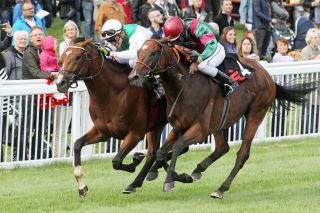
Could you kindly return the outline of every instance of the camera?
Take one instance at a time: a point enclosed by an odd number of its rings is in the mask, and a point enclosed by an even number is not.
[[[6,27],[6,24],[2,23],[0,23],[0,30],[4,30],[2,29]]]

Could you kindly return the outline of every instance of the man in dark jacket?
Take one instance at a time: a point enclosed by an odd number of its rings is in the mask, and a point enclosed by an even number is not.
[[[25,79],[41,79],[48,78],[53,80],[55,76],[59,74],[55,72],[50,73],[41,71],[40,66],[40,61],[39,56],[42,50],[41,49],[42,42],[44,37],[44,33],[41,27],[37,26],[31,28],[30,35],[30,40],[31,44],[30,45],[25,52],[23,59],[22,71],[23,75],[22,77],[25,81]]]
[[[4,31],[6,34],[5,38],[3,39],[5,40],[1,40],[0,38],[0,52],[1,52],[9,47],[10,47],[12,40],[12,29],[10,24],[9,22],[1,25],[0,24],[1,28],[1,31]]]
[[[141,22],[141,26],[145,27],[146,28],[150,27],[151,24],[147,17],[148,13],[148,12],[151,8],[155,8],[159,10],[163,15],[164,13],[161,8],[157,5],[155,4],[155,0],[146,0],[142,5],[139,10],[139,19]]]
[[[49,73],[40,70],[40,61],[39,56],[41,52],[41,47],[44,36],[44,33],[41,27],[37,26],[31,27],[30,36],[30,45],[25,52],[23,56],[22,75],[22,80],[29,79],[43,79],[48,78],[52,80],[58,76],[58,72],[53,72]],[[38,113],[37,112],[42,105],[38,106],[38,101],[36,97],[33,103],[34,109],[31,108],[32,104],[32,97],[29,96],[27,106],[28,108],[26,113],[24,110],[25,106],[22,106],[23,111],[22,113],[24,117],[27,112],[27,116],[32,115],[31,110],[33,110],[33,116],[32,120],[30,117],[28,118],[34,122],[30,125],[28,122],[27,132],[30,132],[30,128],[34,130],[36,134],[32,136],[31,151],[31,156],[29,156],[29,159],[40,159],[42,151],[44,151],[44,144],[42,141],[42,133],[47,129],[48,119],[48,113],[44,109]],[[41,121],[37,127],[37,121]],[[43,155],[43,158],[49,157],[44,155]],[[24,104],[27,101],[23,101]]]
[[[271,5],[270,0],[254,0],[253,3],[253,15],[252,20],[253,18],[252,29],[254,30],[255,34],[258,52],[260,58],[264,60],[266,60],[267,49],[271,38],[272,32],[272,24],[273,22],[277,22],[271,18]]]
[[[218,15],[214,17],[213,22],[217,23],[219,27],[219,34],[221,37],[222,32],[225,27],[232,26],[233,28],[234,24],[234,21],[232,17],[231,16],[232,8],[233,10],[232,1],[230,0],[222,0],[221,3],[221,13]]]

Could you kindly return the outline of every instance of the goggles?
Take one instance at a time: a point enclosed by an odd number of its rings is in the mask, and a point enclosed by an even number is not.
[[[121,29],[117,31],[116,31],[112,29],[110,30],[109,30],[102,32],[101,36],[108,42],[112,42],[117,41],[120,39],[120,34],[122,30],[123,29]]]

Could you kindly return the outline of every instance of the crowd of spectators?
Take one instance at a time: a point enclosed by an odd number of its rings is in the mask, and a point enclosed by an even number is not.
[[[0,56],[5,63],[0,66],[1,71],[0,75],[3,80],[40,79],[45,78],[53,80],[57,75],[57,71],[60,67],[59,62],[63,53],[67,46],[71,45],[76,37],[82,36],[86,38],[94,37],[99,43],[103,25],[107,20],[116,19],[123,24],[135,23],[147,28],[159,37],[163,36],[162,26],[166,18],[170,16],[178,16],[182,18],[194,18],[204,22],[208,22],[219,32],[217,36],[227,52],[236,54],[240,57],[247,57],[257,61],[276,62],[289,62],[301,60],[319,60],[320,48],[320,32],[318,28],[320,21],[320,0],[304,0],[301,5],[296,5],[294,10],[296,22],[295,26],[289,23],[289,14],[285,7],[287,3],[280,0],[241,0],[239,9],[240,23],[246,31],[241,39],[237,41],[235,23],[233,13],[234,6],[231,0],[142,0],[61,0],[56,8],[56,1],[44,0],[0,0],[1,32],[0,51],[6,50]],[[63,36],[62,41],[58,44],[55,37],[45,37],[46,29],[52,27],[53,17],[59,16],[65,24],[61,32]],[[71,115],[69,105],[65,109],[62,104],[58,109],[59,113]],[[297,49],[294,43],[296,30],[296,39],[300,42]],[[39,158],[39,153],[34,153],[32,159]],[[41,14],[43,10],[49,12],[48,16]],[[51,45],[49,51],[47,44]],[[62,150],[57,155],[61,156]],[[48,40],[43,43],[43,39]]]

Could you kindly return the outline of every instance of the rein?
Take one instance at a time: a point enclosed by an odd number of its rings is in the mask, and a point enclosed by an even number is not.
[[[151,78],[156,75],[166,72],[166,71],[171,69],[177,65],[180,61],[180,57],[178,52],[174,49],[173,50],[175,54],[176,58],[176,63],[161,70],[157,70],[161,57],[162,55],[163,57],[164,48],[163,44],[159,41],[154,39],[150,39],[145,41],[154,41],[158,43],[161,47],[161,50],[159,58],[153,68],[152,68],[146,64],[141,61],[137,60],[136,64],[137,63],[138,63],[142,65],[148,69],[148,74],[147,74],[143,77],[150,78]]]
[[[91,80],[95,77],[99,75],[103,67],[104,62],[104,58],[101,52],[99,51],[98,51],[100,56],[101,56],[102,61],[101,64],[99,71],[95,74],[94,75],[86,76],[82,77],[80,76],[83,70],[84,66],[83,66],[85,61],[91,61],[97,58],[98,57],[91,58],[93,59],[88,59],[88,52],[85,48],[78,46],[71,45],[66,48],[66,49],[70,48],[71,49],[79,49],[85,52],[84,53],[81,57],[82,57],[81,66],[80,70],[75,74],[73,76],[68,82],[69,87],[74,88],[75,88],[78,86],[77,81],[80,80]],[[77,84],[73,87],[70,86],[74,83]],[[62,70],[61,71],[62,74],[66,71]]]

